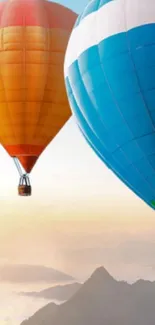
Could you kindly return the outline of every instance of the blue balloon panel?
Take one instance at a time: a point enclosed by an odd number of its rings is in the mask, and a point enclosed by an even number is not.
[[[155,3],[151,2],[153,6],[150,11],[146,8],[148,0],[135,0],[134,5],[133,12],[131,12],[131,0],[126,0],[127,6],[125,19],[123,5],[124,1],[118,0],[97,1],[97,0],[89,3],[84,12],[78,19],[69,42],[65,62],[65,80],[67,93],[72,111],[76,118],[77,123],[83,135],[91,147],[107,166],[136,194],[155,210],[155,23],[152,22],[152,12],[154,8],[154,18],[155,16]],[[109,12],[109,25],[102,18],[107,17]],[[78,37],[82,39],[80,44]]]

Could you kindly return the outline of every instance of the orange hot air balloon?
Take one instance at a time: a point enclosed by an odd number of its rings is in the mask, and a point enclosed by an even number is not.
[[[0,142],[12,158],[14,158],[19,170],[21,163],[26,173],[21,173],[19,188],[19,195],[31,195],[31,188],[28,175],[31,171],[39,156],[63,126],[69,118],[71,114],[66,94],[63,76],[63,64],[65,52],[70,34],[77,16],[74,12],[63,6],[55,3],[44,0],[9,0],[0,3]]]

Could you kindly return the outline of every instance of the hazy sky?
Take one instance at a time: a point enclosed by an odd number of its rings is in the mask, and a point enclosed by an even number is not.
[[[0,182],[0,263],[17,263],[42,264],[53,267],[80,277],[88,276],[97,266],[103,264],[116,276],[126,279],[134,279],[140,276],[155,279],[155,212],[148,207],[118,180],[103,164],[85,142],[75,124],[72,117],[62,130],[41,156],[32,173],[31,178],[33,189],[33,195],[29,198],[22,198],[17,196],[18,175],[12,160],[2,148],[0,148],[0,169],[1,173]],[[80,1],[63,0],[58,1],[79,12],[88,1]]]

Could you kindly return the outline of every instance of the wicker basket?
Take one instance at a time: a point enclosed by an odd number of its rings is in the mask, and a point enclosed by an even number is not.
[[[19,185],[18,188],[18,194],[21,196],[31,196],[32,190],[31,186],[29,185]]]

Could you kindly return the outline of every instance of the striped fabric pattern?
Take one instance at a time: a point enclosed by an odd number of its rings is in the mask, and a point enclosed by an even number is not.
[[[155,210],[155,4],[154,0],[150,0],[148,6],[148,0],[121,0],[101,1],[93,0],[87,6],[83,13],[78,19],[70,38],[65,58],[64,70],[66,87],[69,100],[72,111],[75,116],[80,129],[86,139],[96,153],[104,162],[124,183],[150,206]]]
[[[71,114],[67,99],[63,75],[63,69],[64,57],[69,37],[77,16],[74,12],[65,7],[50,1],[42,0],[9,0],[0,2],[0,143],[12,157],[16,156],[20,161],[26,172],[30,172],[38,158],[45,148],[53,139],[68,120]]]

